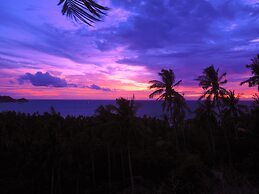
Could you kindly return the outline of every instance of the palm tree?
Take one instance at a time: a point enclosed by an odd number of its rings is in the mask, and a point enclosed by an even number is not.
[[[199,81],[199,86],[203,87],[204,92],[200,98],[198,99],[200,100],[204,98],[206,98],[207,101],[211,101],[213,106],[217,105],[216,106],[218,110],[219,116],[222,116],[220,107],[221,103],[221,100],[225,98],[225,97],[228,93],[228,91],[224,88],[221,86],[227,83],[226,76],[226,72],[219,76],[219,69],[215,70],[214,66],[212,65],[203,70],[203,75],[199,76],[198,77],[198,78],[194,80]],[[229,163],[231,166],[231,152],[229,140],[225,130],[223,130],[224,137],[226,142],[226,148],[228,152],[229,159]]]
[[[163,111],[165,111],[166,110],[169,115],[169,124],[174,126],[175,127],[176,139],[176,146],[178,150],[178,137],[177,132],[178,124],[184,119],[185,113],[185,109],[187,108],[184,97],[180,93],[175,90],[175,87],[179,85],[180,84],[182,80],[180,80],[176,82],[175,79],[175,75],[172,69],[166,70],[167,69],[162,69],[158,74],[162,79],[162,81],[157,80],[153,80],[149,81],[150,84],[149,89],[157,88],[156,89],[158,90],[156,90],[149,95],[149,98],[153,98],[156,96],[160,96],[156,99],[159,100],[163,100],[162,105]]]
[[[113,192],[112,191],[112,159],[111,157],[114,146],[115,148],[114,143],[116,145],[117,143],[117,147],[120,147],[122,143],[121,142],[121,138],[122,138],[121,134],[121,130],[119,129],[118,122],[116,122],[116,113],[117,107],[113,105],[107,105],[105,106],[101,105],[95,111],[97,116],[100,120],[97,126],[101,129],[106,129],[101,134],[101,140],[103,141],[106,148],[108,165],[108,179],[109,193]],[[124,169],[122,169],[122,173],[124,173]],[[125,178],[123,175],[123,179]]]
[[[213,161],[214,163],[215,151],[215,141],[214,132],[216,127],[217,129],[217,113],[214,109],[214,105],[213,102],[208,99],[207,99],[200,103],[199,102],[199,106],[195,111],[195,118],[198,122],[198,126],[203,127],[201,128],[205,127],[209,129],[209,135],[211,150],[213,157]]]
[[[166,70],[167,69],[162,69],[158,74],[162,79],[162,81],[157,80],[153,80],[149,81],[150,84],[149,89],[157,88],[156,89],[158,90],[156,90],[149,95],[149,98],[153,98],[156,96],[160,96],[156,99],[159,100],[163,100],[162,106],[163,110],[168,112],[171,114],[169,115],[172,120],[173,106],[176,101],[182,102],[184,101],[184,97],[178,92],[174,88],[180,84],[182,80],[175,82],[175,75],[172,69]]]
[[[100,21],[102,16],[106,14],[105,12],[110,9],[97,3],[93,0],[60,0],[58,4],[59,5],[63,5],[62,10],[62,14],[67,16],[73,19],[78,22],[79,21],[81,21],[91,26],[95,21]]]
[[[114,105],[105,105],[107,106],[100,105],[95,111],[96,116],[98,116],[105,122],[109,120],[110,118],[114,113]]]
[[[122,118],[128,121],[128,120],[133,118],[134,116],[135,118],[137,108],[136,108],[134,100],[134,96],[132,100],[128,100],[124,98],[120,98],[116,99],[117,108],[115,105],[114,110],[121,118]]]
[[[251,74],[252,72],[253,76],[246,80],[240,83],[240,85],[246,84],[247,82],[249,87],[256,86],[257,84],[258,88],[258,92],[259,90],[259,53],[257,56],[252,59],[251,58],[252,63],[247,65],[246,66],[246,67],[251,69]]]
[[[223,100],[223,119],[225,122],[227,124],[233,127],[234,129],[235,137],[237,137],[237,132],[238,118],[242,115],[244,115],[246,108],[244,105],[239,104],[240,94],[236,95],[234,89],[233,91],[229,90],[227,94]]]
[[[223,107],[225,112],[233,118],[235,117],[235,118],[240,116],[245,113],[244,112],[246,107],[243,105],[239,104],[240,98],[240,94],[236,95],[234,89],[233,91],[229,90],[227,94],[223,100]]]
[[[204,92],[199,99],[200,100],[204,98],[205,98],[212,101],[214,105],[216,104],[218,108],[219,113],[220,111],[219,107],[220,103],[220,99],[224,97],[227,93],[227,90],[221,86],[227,83],[226,77],[226,73],[223,73],[223,74],[219,76],[219,69],[215,70],[214,66],[212,65],[203,70],[203,75],[199,76],[198,77],[198,78],[194,80],[199,81],[199,86],[201,86],[203,88]]]
[[[105,113],[109,112],[109,114],[114,114],[116,115],[118,119],[119,127],[121,129],[120,138],[123,142],[127,151],[128,166],[130,179],[131,188],[131,192],[135,194],[135,188],[134,177],[132,161],[132,152],[131,148],[132,140],[132,136],[136,135],[137,132],[135,130],[139,127],[135,126],[136,122],[135,118],[137,109],[135,105],[134,99],[134,95],[132,100],[128,100],[124,98],[120,98],[116,99],[116,107],[115,105],[111,105],[104,107],[100,107],[97,111],[100,116],[100,112]],[[121,151],[123,148],[121,145]],[[122,151],[121,152],[122,155]]]

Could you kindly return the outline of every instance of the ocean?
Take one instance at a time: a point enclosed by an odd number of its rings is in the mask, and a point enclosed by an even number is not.
[[[51,107],[54,107],[56,111],[60,113],[64,117],[68,115],[79,116],[79,115],[86,116],[91,116],[95,114],[95,110],[101,105],[106,105],[111,104],[115,105],[115,100],[29,100],[28,102],[22,103],[0,103],[0,111],[13,111],[27,113],[33,113],[37,112],[41,114],[45,112],[49,112]],[[161,102],[157,101],[137,100],[135,101],[137,108],[137,116],[141,117],[145,115],[152,117],[161,118],[163,117],[163,112],[161,106]],[[192,112],[196,109],[198,105],[198,101],[187,101],[187,104],[191,112],[187,114],[189,118],[193,116]],[[243,101],[240,103],[249,106],[252,104],[252,101]]]

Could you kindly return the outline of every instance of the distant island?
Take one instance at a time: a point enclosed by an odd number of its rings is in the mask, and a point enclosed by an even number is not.
[[[19,99],[15,99],[9,96],[0,96],[0,103],[15,102],[28,102],[28,100],[24,98]]]

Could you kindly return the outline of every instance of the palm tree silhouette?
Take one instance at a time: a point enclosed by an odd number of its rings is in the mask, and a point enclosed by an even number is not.
[[[128,120],[134,118],[136,114],[136,110],[137,110],[135,105],[134,98],[132,100],[128,100],[124,98],[119,98],[115,100],[117,101],[116,102],[117,106],[114,106],[114,111],[122,118],[123,118],[128,121]]]
[[[111,192],[112,184],[112,171],[111,154],[112,148],[111,150],[112,144],[113,142],[117,134],[116,135],[117,130],[113,130],[117,128],[114,121],[114,115],[112,111],[113,111],[114,107],[113,105],[107,105],[105,106],[101,105],[96,109],[95,113],[100,120],[99,124],[100,126],[97,125],[97,127],[108,129],[109,130],[105,130],[102,134],[101,140],[103,141],[105,146],[106,146],[108,166],[108,179],[109,193]]]
[[[67,16],[73,19],[78,22],[79,21],[81,21],[91,26],[95,21],[100,21],[102,16],[106,14],[105,11],[109,10],[109,8],[103,6],[97,3],[93,0],[60,0],[58,4],[59,5],[63,5],[62,10],[62,14]]]
[[[134,99],[133,95],[133,99],[129,100],[121,97],[116,99],[116,105],[111,105],[104,107],[99,107],[97,110],[97,114],[101,115],[114,114],[117,116],[119,127],[121,129],[120,138],[123,142],[122,144],[125,144],[126,151],[127,155],[128,165],[130,179],[131,189],[131,193],[135,193],[135,188],[134,177],[132,159],[132,152],[131,148],[132,144],[132,137],[136,135],[137,132],[135,130],[139,128],[135,126],[136,124],[135,118],[137,109],[135,105]],[[122,152],[123,146],[121,146],[121,154]]]
[[[235,90],[229,90],[227,94],[223,100],[223,107],[225,112],[232,117],[238,117],[244,114],[245,108],[245,106],[240,104],[239,105],[240,98],[240,94],[235,95]]]
[[[156,96],[160,96],[156,99],[159,100],[163,100],[162,105],[163,111],[165,111],[166,110],[169,115],[169,124],[174,126],[175,127],[176,139],[176,146],[178,150],[178,146],[179,147],[177,131],[178,125],[183,118],[184,120],[185,113],[185,109],[187,108],[184,97],[180,93],[175,90],[175,87],[179,85],[180,84],[182,80],[180,80],[176,82],[175,79],[175,75],[172,69],[166,70],[167,69],[162,69],[158,74],[162,79],[162,81],[156,80],[152,80],[148,82],[151,84],[148,89],[150,89],[156,88],[158,90],[156,90],[149,95],[149,98],[153,98]]]
[[[227,93],[227,90],[221,86],[227,83],[226,77],[226,73],[223,73],[223,74],[219,76],[219,69],[215,70],[214,66],[212,65],[203,70],[203,75],[199,76],[198,77],[198,78],[194,80],[199,81],[199,86],[201,86],[203,88],[204,92],[199,99],[200,100],[204,98],[209,99],[207,100],[212,100],[212,101],[215,106],[215,102],[220,113],[220,107],[219,109],[220,103],[220,99],[224,97]]]
[[[149,98],[153,98],[156,96],[160,96],[156,99],[159,100],[163,100],[162,107],[164,112],[165,111],[170,112],[170,116],[172,116],[173,107],[172,106],[176,100],[176,99],[183,98],[183,96],[174,89],[174,88],[180,84],[182,80],[180,80],[177,82],[175,82],[175,75],[172,69],[166,70],[167,69],[162,69],[158,74],[162,79],[162,81],[157,80],[153,80],[149,81],[150,84],[149,89],[157,88],[156,89],[158,90],[156,90],[149,95]]]
[[[211,151],[213,156],[213,161],[214,163],[215,151],[215,138],[214,136],[215,130],[217,127],[217,113],[214,109],[214,105],[212,101],[208,99],[207,99],[202,102],[200,102],[198,107],[195,111],[195,118],[198,122],[200,127],[204,128],[205,127],[209,129],[209,137],[210,141],[209,142],[211,147]]]
[[[258,92],[259,90],[259,53],[257,56],[252,59],[251,58],[252,63],[247,65],[246,66],[246,67],[251,69],[251,74],[252,72],[253,76],[246,80],[240,83],[240,85],[246,84],[247,82],[249,87],[256,86],[257,84],[258,88]]]
[[[223,100],[223,119],[228,125],[232,126],[232,127],[234,131],[235,137],[237,137],[237,128],[239,123],[238,118],[244,114],[246,110],[246,107],[243,105],[239,104],[240,94],[236,95],[234,89],[233,91],[229,90],[227,94]]]

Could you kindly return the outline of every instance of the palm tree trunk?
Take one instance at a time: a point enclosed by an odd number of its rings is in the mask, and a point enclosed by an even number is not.
[[[112,184],[111,169],[111,155],[110,150],[110,146],[108,143],[107,147],[107,151],[108,163],[108,179],[109,189],[109,193],[111,193]]]
[[[238,139],[238,131],[236,125],[238,123],[238,119],[237,116],[234,116],[234,117],[231,122],[232,122],[232,124],[235,136],[235,139]]]
[[[77,172],[76,183],[76,194],[79,194],[80,192],[80,181],[79,172]]]
[[[231,152],[230,143],[228,138],[228,134],[227,136],[225,129],[221,129],[223,130],[224,138],[226,143],[226,147],[228,154],[229,166],[232,166],[232,158],[231,154],[232,156]],[[217,106],[219,113],[220,116],[222,116],[222,115],[219,104],[219,100],[217,100]],[[221,124],[220,122],[219,124]]]
[[[94,149],[95,148],[94,141],[94,135],[93,128],[90,128],[91,140],[90,146],[91,144],[90,153],[91,164],[92,176],[92,183],[95,189],[96,186],[96,182],[95,169],[95,164]]]
[[[210,142],[211,146],[210,144],[212,155],[212,161],[214,166],[215,164],[215,139],[213,134],[213,130],[211,126],[208,124],[207,127],[208,125],[209,129]],[[207,123],[209,123],[208,121]]]
[[[179,150],[179,146],[178,135],[177,128],[177,124],[174,118],[173,117],[172,108],[170,108],[170,120],[171,124],[168,124],[171,126],[172,123],[174,129],[175,135],[175,139],[176,149],[177,153]]]
[[[95,162],[93,150],[91,148],[90,158],[91,156],[91,163],[92,177],[92,182],[95,189],[96,184],[95,169]]]
[[[186,145],[186,141],[185,130],[185,126],[184,128],[182,124],[181,127],[182,125],[181,129],[183,138],[183,149],[185,152],[187,148]]]
[[[131,155],[130,148],[129,139],[127,143],[128,158],[129,171],[130,177],[131,189],[131,193],[134,194],[135,192],[134,179],[132,165]]]
[[[219,121],[219,125],[221,125],[221,119],[222,113],[220,108],[219,99],[218,99],[216,103],[217,105],[218,112],[219,116],[219,120],[217,121]]]
[[[120,152],[120,157],[121,163],[122,177],[123,185],[124,187],[125,179],[125,168],[123,156],[123,151],[121,147]]]
[[[225,138],[226,147],[228,154],[228,159],[229,165],[231,168],[232,164],[232,157],[230,144],[228,136],[226,133],[226,132],[223,128],[224,140]]]
[[[56,181],[55,186],[55,193],[60,193],[61,185],[60,183],[61,179],[61,174],[60,176],[61,172],[61,161],[59,160],[57,161],[56,172],[56,179],[55,183]]]
[[[54,179],[55,181],[55,168],[53,164],[51,172],[51,192],[49,193],[54,194],[55,192],[54,193],[55,188],[55,184],[54,186],[55,182]]]

